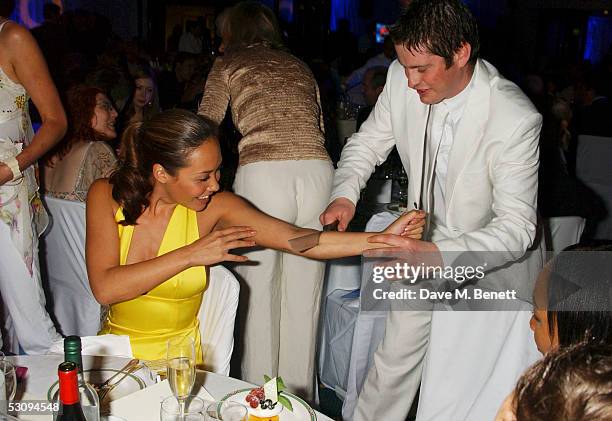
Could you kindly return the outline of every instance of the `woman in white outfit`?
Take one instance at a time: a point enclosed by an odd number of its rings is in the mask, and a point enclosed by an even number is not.
[[[66,118],[58,95],[41,52],[28,30],[4,18],[12,9],[3,1],[0,5],[4,10],[0,10],[0,293],[2,297],[4,350],[18,354],[20,348],[27,353],[44,353],[53,341],[60,338],[45,308],[45,301],[40,279],[38,264],[38,236],[46,223],[46,214],[37,193],[38,189],[35,171],[36,161],[54,145],[64,135],[66,128]],[[28,112],[28,98],[34,102],[42,119],[42,125],[34,136]]]
[[[333,173],[333,167],[324,145],[323,121],[318,87],[312,73],[306,64],[287,52],[275,16],[270,9],[257,2],[242,2],[226,11],[219,20],[224,55],[216,59],[207,80],[198,113],[218,123],[223,119],[229,103],[234,124],[243,136],[239,144],[239,165],[234,185],[234,192],[247,199],[263,212],[287,222],[307,228],[321,229],[318,217],[329,198]],[[265,376],[281,375],[288,387],[310,400],[313,396],[314,385],[316,333],[324,272],[324,263],[267,249],[250,252],[249,257],[257,265],[242,265],[235,269],[243,279],[239,311],[240,339],[243,344],[241,366],[243,379],[260,384]]]

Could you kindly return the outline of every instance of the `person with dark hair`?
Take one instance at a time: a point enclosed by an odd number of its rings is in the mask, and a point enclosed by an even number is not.
[[[544,267],[538,278],[534,289],[533,310],[530,325],[537,348],[542,354],[546,355],[557,350],[575,346],[585,341],[596,344],[612,345],[612,242],[595,242],[588,244],[577,244],[566,248]],[[515,391],[506,398],[498,412],[496,421],[516,421],[515,412]]]
[[[58,144],[46,157],[43,174],[45,194],[62,199],[80,201],[85,202],[90,185],[97,179],[108,177],[114,169],[117,162],[116,156],[108,143],[116,137],[115,124],[117,113],[106,94],[100,88],[84,86],[76,86],[67,93],[67,107],[69,126],[69,130],[63,141]]]
[[[222,121],[229,103],[234,124],[243,137],[238,144],[239,164],[233,188],[235,193],[247,199],[261,210],[284,221],[316,229],[322,228],[317,218],[330,196],[333,167],[325,147],[324,125],[318,85],[311,71],[305,63],[288,53],[275,14],[266,6],[256,1],[245,1],[223,12],[217,20],[223,43],[224,55],[216,59],[207,79],[198,113],[218,123]],[[243,294],[239,310],[239,325],[243,333],[241,366],[243,379],[255,383],[261,382],[264,375],[281,375],[288,386],[309,400],[313,399],[315,382],[315,353],[322,286],[325,267],[324,263],[270,250],[258,250],[251,255],[260,264],[236,268],[243,281]]]
[[[536,283],[534,294],[534,309],[530,324],[538,350],[544,354],[558,347],[564,347],[585,340],[603,342],[612,346],[612,242],[588,245],[579,244],[567,248],[545,267]]]
[[[38,195],[38,187],[35,173],[37,161],[61,139],[66,130],[66,119],[60,99],[47,68],[44,58],[36,42],[28,30],[0,15],[0,121],[0,293],[2,297],[2,339],[5,352],[19,353],[20,349],[30,354],[45,353],[54,341],[60,338],[46,310],[38,263],[38,237],[44,230],[47,216]],[[30,97],[39,112],[42,124],[35,135],[28,111],[28,104]],[[12,10],[12,2],[0,1],[0,11],[4,13]]]
[[[147,66],[139,66],[130,72],[132,83],[132,92],[119,114],[117,127],[118,133],[122,133],[125,128],[133,123],[147,121],[160,111],[159,95],[155,75],[152,69]]]
[[[575,421],[608,421],[612,419],[612,345],[585,341],[550,353],[523,374],[515,389],[515,398],[513,403],[516,413],[513,421],[548,421],[552,420]]]
[[[369,233],[323,233],[289,224],[260,212],[243,199],[231,193],[219,192],[221,157],[215,124],[185,110],[170,110],[158,114],[146,122],[132,124],[125,130],[120,157],[120,165],[110,178],[96,181],[90,189],[87,201],[86,238],[86,259],[89,281],[96,300],[111,307],[100,333],[129,335],[134,358],[150,360],[165,359],[167,339],[178,336],[191,337],[195,342],[197,363],[202,364],[202,355],[197,317],[206,285],[207,266],[222,262],[247,262],[248,257],[232,254],[232,249],[260,246],[273,248],[311,258],[331,258],[359,254],[365,250],[385,246],[368,242]],[[384,232],[420,238],[424,223],[422,213],[412,211]],[[318,236],[318,245],[304,251],[293,250],[289,240],[314,233]]]
[[[192,21],[188,21],[185,26],[185,31],[180,38],[178,45],[178,52],[184,52],[194,54],[201,54],[203,46],[202,33],[202,29],[198,22]]]
[[[413,0],[389,31],[399,59],[390,65],[386,84],[370,116],[346,144],[335,174],[331,202],[320,218],[323,224],[339,221],[339,229],[344,230],[354,215],[359,193],[377,164],[381,164],[396,145],[409,180],[407,203],[423,209],[429,214],[426,241],[384,238],[414,256],[424,256],[420,264],[445,270],[456,265],[453,252],[472,256],[479,262],[470,266],[485,265],[487,273],[480,285],[494,291],[518,291],[512,307],[520,311],[427,311],[457,307],[452,303],[424,303],[424,311],[391,311],[387,318],[385,336],[377,350],[357,402],[355,392],[347,392],[343,410],[343,418],[361,421],[374,419],[399,420],[406,418],[420,383],[417,420],[491,420],[518,376],[538,355],[528,329],[531,284],[543,266],[543,250],[537,239],[538,140],[543,118],[517,86],[502,77],[492,65],[479,57],[480,44],[476,20],[461,0]],[[469,293],[473,283],[459,280],[452,283]]]
[[[363,122],[367,119],[384,87],[387,75],[387,67],[381,66],[373,67],[367,70],[363,78],[362,89],[366,104],[366,106],[360,109],[357,116],[356,126],[358,131]]]
[[[379,54],[371,58],[362,66],[351,73],[346,79],[344,83],[346,92],[352,103],[359,105],[368,105],[367,99],[363,90],[365,83],[365,76],[367,71],[375,67],[381,67],[388,68],[391,63],[395,58],[395,53],[394,44],[391,38],[387,36],[384,41],[383,47],[383,51]]]
[[[172,72],[164,71],[159,76],[159,96],[161,108],[165,110],[173,108],[184,108],[182,105],[194,99],[192,98],[186,98],[187,90],[188,86],[192,83],[192,79],[195,73],[197,62],[197,56],[190,53],[181,52],[176,55]],[[197,86],[198,90],[201,92],[201,86]]]

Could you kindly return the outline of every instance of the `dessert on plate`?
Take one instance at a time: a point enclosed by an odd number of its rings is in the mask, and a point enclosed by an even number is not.
[[[265,375],[265,382],[263,386],[251,390],[245,399],[249,413],[249,421],[279,421],[279,416],[285,407],[288,411],[293,411],[292,405],[289,399],[281,393],[286,389],[281,377],[270,378]]]

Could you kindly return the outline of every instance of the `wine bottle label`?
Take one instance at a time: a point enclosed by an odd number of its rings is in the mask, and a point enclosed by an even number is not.
[[[78,387],[76,365],[74,370],[68,371],[58,370],[60,397],[61,403],[65,405],[71,405],[79,402],[79,392]]]

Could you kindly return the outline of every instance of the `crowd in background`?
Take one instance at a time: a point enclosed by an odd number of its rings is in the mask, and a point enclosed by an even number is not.
[[[251,99],[239,96],[249,89],[230,85],[228,93],[220,87],[229,76],[253,64],[246,55],[236,69],[222,59],[243,46],[231,44],[231,25],[217,18],[218,27],[208,28],[203,19],[186,22],[184,28],[176,26],[167,39],[165,52],[154,50],[144,39],[123,40],[113,33],[110,21],[102,16],[81,10],[60,12],[60,8],[48,2],[44,8],[44,22],[32,32],[45,58],[67,114],[67,134],[42,158],[41,187],[44,194],[64,199],[85,202],[89,186],[98,178],[108,177],[122,159],[122,133],[133,123],[148,121],[160,112],[177,108],[199,113],[219,124],[223,169],[220,183],[223,188],[239,190],[249,181],[274,177],[270,175],[241,176],[239,165],[284,160],[291,151],[281,146],[272,157],[262,157],[245,149],[260,132],[252,136],[249,130],[266,119],[247,121],[257,110],[242,114]],[[544,118],[540,141],[540,159],[538,211],[543,218],[578,216],[586,219],[583,240],[594,238],[598,221],[608,217],[602,198],[576,177],[579,136],[612,137],[612,49],[600,64],[554,60],[514,81],[524,90]],[[299,158],[327,168],[309,172],[318,173],[329,170],[327,180],[313,182],[315,187],[331,183],[332,169],[330,164],[339,161],[344,140],[338,130],[337,120],[356,120],[356,129],[367,118],[384,86],[388,67],[396,57],[390,38],[378,43],[373,23],[360,38],[351,33],[347,21],[339,21],[338,30],[330,34],[328,45],[315,57],[296,58],[291,52],[300,50],[299,44],[308,41],[291,38],[291,29],[284,32],[280,47],[261,52],[262,61],[279,60],[298,74],[302,81],[312,82],[312,92],[293,98],[292,110],[304,103],[319,112],[320,122],[307,137],[316,140],[310,150],[303,143]],[[525,398],[527,384],[521,384],[515,393],[518,399]],[[30,113],[35,124],[42,119],[34,103]],[[549,356],[541,365],[566,357],[567,353]],[[317,223],[322,204],[309,217]],[[300,121],[288,112],[284,119],[295,124]],[[258,205],[274,216],[274,209],[264,209],[271,197]],[[257,77],[273,77],[274,72],[262,72]],[[322,266],[318,263],[316,276],[322,279]],[[250,364],[261,364],[262,357],[257,355]],[[277,361],[270,363],[272,371],[280,369]],[[304,226],[311,220],[289,221]],[[311,399],[313,391],[306,387],[303,392]],[[243,371],[254,370],[249,364],[243,364]],[[325,203],[329,191],[320,192]],[[527,374],[535,377],[540,366]],[[314,357],[314,344],[306,344],[311,350]],[[316,337],[316,320],[314,324],[312,337]],[[249,139],[239,147],[241,137]],[[288,129],[283,134],[297,136]],[[320,295],[319,285],[312,294]],[[266,99],[266,104],[272,104],[275,99]],[[240,194],[248,198],[249,190]],[[282,172],[271,165],[274,173]]]

